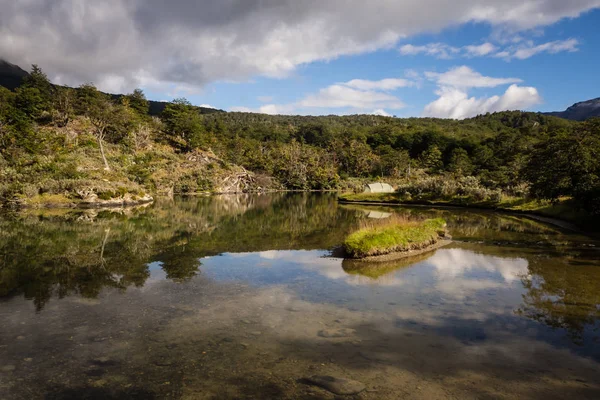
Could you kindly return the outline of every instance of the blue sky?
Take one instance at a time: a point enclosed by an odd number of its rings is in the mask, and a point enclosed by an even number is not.
[[[422,116],[426,105],[440,97],[434,93],[438,88],[437,83],[423,76],[425,72],[443,73],[455,68],[465,66],[485,76],[497,78],[517,78],[523,81],[519,85],[536,88],[540,97],[539,102],[533,102],[527,109],[538,111],[561,111],[576,102],[600,97],[600,30],[600,10],[594,10],[574,19],[565,19],[542,29],[518,34],[520,42],[513,44],[502,44],[503,39],[494,37],[493,28],[484,23],[470,23],[446,29],[434,34],[425,34],[401,40],[394,47],[364,54],[345,56],[329,61],[319,61],[300,66],[288,77],[280,78],[255,77],[245,82],[237,83],[218,82],[209,84],[201,92],[186,95],[194,104],[203,104],[227,110],[246,109],[260,112],[260,107],[271,104],[282,105],[294,104],[328,86],[357,79],[376,81],[389,78],[406,78],[412,72],[419,74],[418,85],[384,92],[397,96],[406,105],[399,109],[384,109],[387,113],[401,117]],[[467,56],[463,54],[431,55],[423,52],[413,55],[403,54],[399,51],[404,45],[425,46],[440,43],[457,48],[491,42],[498,49],[491,54],[484,56]],[[492,57],[506,48],[525,49],[553,42],[558,49],[541,51],[523,59]],[[375,110],[349,107],[335,108],[320,108],[292,107],[292,112],[315,114],[370,112]],[[487,97],[503,94],[510,85],[501,85],[494,87],[469,89],[468,96]],[[154,98],[161,97],[162,93],[151,93]],[[285,114],[287,109],[282,107]]]
[[[225,110],[291,114],[339,114],[374,113],[383,115],[467,118],[481,113],[512,109],[543,111],[562,110],[574,103],[600,96],[600,77],[597,71],[600,60],[600,0],[369,0],[224,0],[217,2],[206,0],[110,0],[82,3],[75,0],[33,0],[28,3],[0,0],[0,57],[23,66],[39,63],[55,82],[74,86],[91,81],[103,90],[119,94],[141,87],[152,100],[167,100],[184,96],[196,105],[207,105]]]

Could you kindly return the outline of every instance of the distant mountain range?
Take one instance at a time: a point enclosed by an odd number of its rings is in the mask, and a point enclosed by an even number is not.
[[[0,85],[12,90],[16,89],[22,82],[23,78],[27,76],[28,72],[25,71],[18,66],[10,63],[1,59],[0,60]]]
[[[582,121],[592,117],[600,117],[600,98],[594,99],[577,103],[568,108],[564,111],[560,112],[552,112],[546,113],[544,114],[559,117],[571,120]]]
[[[591,100],[580,102],[573,105],[564,111],[542,113],[545,114],[571,120],[582,121],[592,117],[600,117],[600,98],[596,98]],[[0,59],[0,85],[12,90],[16,89],[22,82],[23,78],[27,76],[28,72],[16,65]],[[157,101],[149,101],[150,105],[149,111],[150,115],[159,115],[168,103]],[[213,109],[202,107],[197,107],[201,113],[206,113],[225,112],[222,110]],[[112,96],[117,98],[122,95],[112,94]]]
[[[0,86],[3,86],[11,90],[14,90],[19,87],[25,77],[29,75],[29,73],[18,66],[4,60],[0,59]],[[155,101],[149,100],[149,114],[155,116],[160,114],[164,109],[168,103],[167,102]],[[197,107],[200,113],[205,114],[220,112],[224,112],[223,110],[201,107]],[[120,98],[122,94],[109,94],[114,98]]]

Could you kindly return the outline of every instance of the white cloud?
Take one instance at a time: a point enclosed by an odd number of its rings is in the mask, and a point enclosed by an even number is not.
[[[466,66],[462,66],[451,69],[444,73],[424,72],[427,78],[436,82],[438,87],[435,93],[440,97],[424,107],[423,116],[444,118],[463,119],[490,112],[509,110],[521,110],[526,109],[543,102],[536,88],[517,86],[523,80],[516,78],[497,78],[485,76]],[[512,84],[501,96],[497,95],[489,97],[478,98],[469,96],[468,91],[473,88],[492,88]]]
[[[461,66],[452,69],[444,73],[426,72],[425,76],[429,79],[437,82],[438,85],[446,87],[463,88],[489,88],[507,84],[523,82],[522,80],[517,78],[496,78],[484,76],[477,72],[466,66]]]
[[[406,79],[396,78],[389,78],[375,81],[360,79],[354,79],[347,82],[331,85],[306,96],[298,102],[287,104],[266,104],[254,109],[246,107],[232,107],[230,111],[251,112],[270,114],[300,114],[309,111],[320,115],[319,109],[325,110],[329,113],[345,114],[354,113],[367,113],[390,116],[384,108],[397,109],[405,107],[404,103],[397,97],[387,92],[403,87],[415,86],[414,82]]]
[[[215,109],[217,108],[209,104],[200,104],[199,107],[208,108]]]
[[[457,2],[442,0],[374,0],[367,2],[363,0],[257,0],[235,1],[183,0],[115,0],[93,1],[67,0],[32,0],[26,1],[0,0],[0,55],[25,67],[32,63],[40,64],[52,78],[60,78],[62,83],[76,85],[89,81],[95,82],[103,89],[128,91],[138,86],[161,89],[179,86],[197,88],[214,81],[242,81],[258,75],[284,78],[301,65],[395,46],[400,39],[474,21],[490,24],[494,30],[505,29],[515,33],[549,25],[568,17],[575,17],[588,10],[600,6],[600,0],[464,0]],[[425,50],[435,53],[453,55],[454,49],[442,47]]]
[[[489,56],[497,58],[502,58],[506,60],[515,59],[526,59],[542,53],[556,54],[562,52],[577,52],[579,43],[578,39],[559,40],[536,45],[532,40],[524,41],[522,36],[517,35],[508,40],[501,41],[510,43],[509,47],[501,48],[494,44],[489,42],[477,45],[468,45],[460,47],[455,47],[442,43],[431,43],[419,46],[408,44],[401,46],[399,50],[402,55],[414,55],[423,54],[442,59],[450,59],[456,57],[482,57]]]
[[[318,93],[310,95],[306,97],[298,103],[299,106],[310,108],[353,108],[360,109],[383,108],[400,109],[406,105],[400,99],[392,95],[373,90],[360,90],[337,84],[320,90]]]
[[[548,42],[539,45],[535,45],[531,42],[529,42],[524,46],[517,48],[509,58],[526,59],[540,53],[546,53],[555,54],[561,52],[574,52],[579,51],[577,47],[579,43],[577,39],[568,39],[570,40]]]
[[[425,107],[423,116],[443,118],[462,119],[471,117],[489,112],[495,112],[507,110],[520,110],[527,109],[535,105],[539,104],[542,100],[536,88],[532,87],[523,87],[513,84],[506,91],[502,96],[494,96],[487,98],[483,98],[469,97],[467,92],[463,89],[458,88],[444,87],[440,88],[436,93],[439,98]]]
[[[485,56],[495,52],[497,49],[497,47],[491,43],[487,42],[480,45],[469,45],[464,47],[464,49],[469,56]]]
[[[414,82],[406,79],[396,79],[390,78],[377,81],[373,81],[361,79],[355,79],[348,82],[344,83],[344,85],[349,87],[361,90],[379,90],[388,91],[398,89],[398,88],[414,86]]]
[[[460,52],[460,48],[453,47],[446,44],[440,43],[430,43],[425,45],[420,46],[416,46],[408,44],[401,46],[399,50],[402,55],[414,55],[423,54],[436,57],[442,59],[449,59]]]
[[[376,115],[380,116],[391,117],[392,115],[387,112],[383,109],[377,109],[371,112],[372,115]]]

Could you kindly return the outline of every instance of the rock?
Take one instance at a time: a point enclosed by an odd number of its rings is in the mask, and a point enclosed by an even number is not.
[[[318,386],[335,394],[340,395],[352,395],[357,394],[365,390],[365,385],[360,382],[352,380],[330,376],[322,376],[316,375],[304,379],[305,382],[312,385]]]
[[[11,372],[15,370],[16,369],[15,365],[5,365],[1,367],[0,366],[0,371],[3,372]]]
[[[167,367],[172,365],[173,364],[171,360],[165,358],[161,358],[161,359],[156,360],[152,363],[155,365],[161,367]]]
[[[110,366],[118,364],[113,360],[108,357],[99,357],[92,360],[92,363],[99,366]]]
[[[354,334],[356,330],[346,328],[343,328],[339,329],[325,329],[318,332],[318,336],[325,338],[339,338],[348,337]]]

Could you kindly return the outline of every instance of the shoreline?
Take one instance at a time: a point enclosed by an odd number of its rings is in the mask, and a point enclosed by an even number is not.
[[[427,201],[419,202],[390,202],[380,201],[358,200],[350,200],[338,198],[338,204],[352,204],[376,206],[404,207],[423,207],[449,209],[455,208],[464,209],[469,209],[517,215],[553,225],[558,227],[576,232],[585,233],[594,233],[596,232],[583,229],[571,221],[549,216],[533,211],[514,210],[505,208],[480,205],[468,205],[448,203],[441,204]]]

